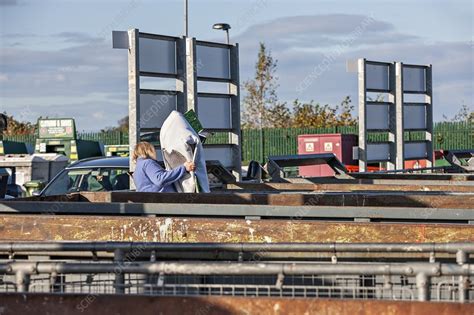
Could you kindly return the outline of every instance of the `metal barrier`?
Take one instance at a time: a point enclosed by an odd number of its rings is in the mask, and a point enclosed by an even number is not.
[[[177,244],[173,243],[131,242],[19,242],[9,243],[0,243],[0,253],[9,253],[9,259],[0,262],[0,293],[13,292],[104,294],[141,294],[157,296],[207,296],[284,297],[356,299],[440,301],[465,302],[474,300],[474,286],[470,283],[474,273],[474,264],[470,264],[469,255],[474,253],[474,243],[388,244],[362,243],[358,244],[320,243],[278,243],[274,244],[250,243],[224,244],[213,243]],[[412,262],[406,263],[390,262],[374,259],[367,262],[356,261],[342,262],[337,258],[346,252],[363,253],[371,252],[388,253],[430,253],[429,262]],[[203,262],[200,258],[190,258],[173,261],[160,260],[157,255],[167,251],[186,253],[202,251],[215,252],[238,252],[235,260]],[[265,261],[256,255],[262,253],[323,252],[332,254],[330,261],[294,261],[282,255],[277,263]],[[83,253],[87,251],[94,253],[91,260],[83,257],[72,259],[71,253]],[[455,261],[440,262],[435,260],[438,254],[449,254]],[[62,260],[51,260],[53,250],[64,254]],[[113,252],[113,256],[103,257],[98,252]]]
[[[51,293],[126,294],[173,295],[213,295],[269,297],[273,296],[290,297],[360,299],[456,301],[463,302],[470,301],[474,296],[474,288],[470,283],[470,277],[474,275],[474,265],[465,264],[417,263],[366,264],[356,263],[339,264],[303,263],[256,263],[214,262],[210,263],[188,262],[116,262],[111,263],[37,262],[8,262],[0,264],[0,272],[3,276],[0,285],[0,292],[47,292]]]

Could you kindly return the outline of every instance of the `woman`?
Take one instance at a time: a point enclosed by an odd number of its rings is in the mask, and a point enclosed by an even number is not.
[[[137,192],[177,192],[173,184],[174,183],[182,178],[187,172],[195,171],[195,164],[192,162],[186,162],[182,165],[170,171],[164,170],[159,164],[156,159],[156,152],[154,147],[148,142],[139,142],[136,146],[132,154],[133,161],[136,161],[136,168],[133,176]]]

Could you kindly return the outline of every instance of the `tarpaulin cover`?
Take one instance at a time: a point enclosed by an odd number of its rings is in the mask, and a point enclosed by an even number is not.
[[[185,192],[189,193],[198,191],[201,192],[210,192],[203,147],[198,134],[191,126],[183,115],[177,111],[173,111],[164,122],[160,132],[160,142],[166,169],[172,169],[181,165],[187,161],[194,161],[196,167],[196,171],[183,177],[179,182],[174,184],[178,192]]]

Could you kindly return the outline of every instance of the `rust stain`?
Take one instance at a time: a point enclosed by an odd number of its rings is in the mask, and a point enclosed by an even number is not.
[[[148,241],[173,242],[311,242],[474,242],[474,226],[465,224],[419,224],[385,223],[332,222],[290,220],[257,220],[248,222],[243,219],[214,219],[171,217],[166,218],[113,216],[65,216],[43,215],[0,215],[0,240],[37,241],[46,240],[83,241]]]
[[[292,315],[320,315],[324,314],[357,315],[367,314],[372,315],[396,315],[401,314],[406,315],[459,314],[474,314],[474,304],[384,301],[350,300],[310,299],[294,298],[276,298],[262,297],[258,298],[205,296],[199,297],[158,297],[154,296],[112,295],[77,295],[73,294],[63,295],[33,294],[2,294],[0,297],[2,301],[2,314],[22,314],[26,315],[42,313],[55,314],[70,314],[81,311],[88,314],[124,314],[135,313],[140,304],[140,314],[145,315],[151,314],[216,315],[256,314],[267,315],[285,314]]]

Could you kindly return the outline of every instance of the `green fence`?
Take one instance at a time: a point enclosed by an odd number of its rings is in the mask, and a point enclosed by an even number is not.
[[[341,133],[346,134],[358,134],[358,126],[339,126],[341,127],[319,128],[298,128],[276,129],[246,129],[242,130],[242,157],[244,161],[256,160],[263,161],[270,155],[284,155],[297,153],[297,136],[303,134]],[[435,149],[474,149],[474,124],[469,122],[444,122],[435,124],[433,138]],[[128,134],[120,132],[92,133],[84,133],[78,133],[79,139],[98,141],[106,145],[111,145],[128,144]],[[16,136],[5,136],[6,140],[18,141],[33,144],[35,143],[35,135],[18,135]],[[228,135],[225,133],[217,133],[208,139],[208,144],[219,144],[228,143]],[[387,133],[369,133],[369,141],[373,142],[382,141],[387,141],[388,137]],[[424,132],[410,132],[405,134],[405,139],[410,141],[421,140],[424,136]]]

